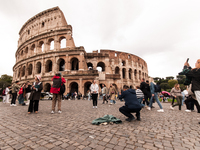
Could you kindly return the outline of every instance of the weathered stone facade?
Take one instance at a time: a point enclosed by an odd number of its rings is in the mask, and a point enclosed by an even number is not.
[[[148,79],[148,71],[146,62],[139,57],[132,54],[111,50],[107,50],[93,51],[93,53],[86,53],[84,47],[76,47],[72,35],[72,26],[68,25],[62,12],[58,7],[56,7],[42,12],[36,15],[27,21],[20,30],[19,35],[18,48],[15,55],[16,57],[16,63],[13,68],[13,81],[19,80],[21,83],[28,81],[33,82],[35,75],[41,75],[44,87],[44,91],[49,91],[52,79],[56,72],[61,72],[66,81],[66,92],[80,91],[80,92],[85,94],[89,87],[93,79],[97,79],[97,83],[101,84],[104,83],[107,87],[113,82],[119,90],[125,85],[139,85],[141,77]],[[101,67],[103,71],[98,71],[96,67]],[[88,70],[91,66],[94,70]]]

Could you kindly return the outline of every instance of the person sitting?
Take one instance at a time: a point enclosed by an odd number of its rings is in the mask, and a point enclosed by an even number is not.
[[[131,113],[135,112],[136,114],[137,120],[140,121],[140,111],[142,107],[142,106],[138,100],[136,96],[136,93],[134,89],[129,89],[128,86],[124,85],[123,87],[123,91],[119,97],[120,98],[124,98],[125,104],[125,106],[120,107],[119,110],[121,113],[128,117],[128,118],[125,120],[130,122],[135,119],[133,115]]]

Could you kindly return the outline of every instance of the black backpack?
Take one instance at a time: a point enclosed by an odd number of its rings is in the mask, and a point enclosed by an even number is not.
[[[65,93],[66,87],[65,89],[65,84],[63,82],[63,85],[60,77],[61,86],[60,87],[60,92],[61,94]]]
[[[156,92],[161,92],[161,88],[160,85],[157,84],[157,85],[154,84],[155,93]]]

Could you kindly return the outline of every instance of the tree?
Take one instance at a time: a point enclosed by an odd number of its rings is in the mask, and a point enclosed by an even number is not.
[[[173,80],[175,78],[173,76],[170,76],[166,77],[166,80]]]
[[[176,77],[178,81],[179,84],[184,84],[186,77],[185,75],[177,75]]]
[[[7,86],[12,84],[12,76],[10,76],[6,74],[2,75],[1,74],[0,83],[0,95],[5,88]]]
[[[160,86],[162,90],[163,88],[166,92],[167,89],[170,89],[170,87],[168,83],[161,83]]]
[[[176,83],[178,83],[178,81],[176,80],[169,80],[168,83],[171,89],[172,88],[173,88]]]

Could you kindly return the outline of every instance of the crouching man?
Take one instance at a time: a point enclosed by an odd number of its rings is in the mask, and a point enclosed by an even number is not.
[[[123,87],[123,91],[120,96],[119,94],[119,99],[124,98],[125,104],[125,106],[120,107],[119,110],[121,113],[128,117],[128,118],[125,120],[130,122],[135,119],[135,117],[130,113],[136,113],[137,120],[140,121],[140,111],[142,107],[142,106],[139,102],[136,96],[136,93],[134,89],[129,89],[128,86],[124,85]]]

